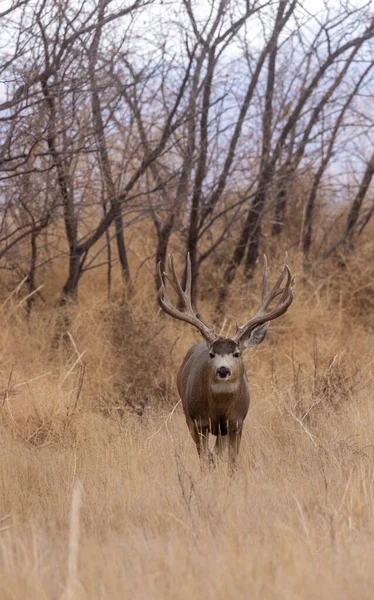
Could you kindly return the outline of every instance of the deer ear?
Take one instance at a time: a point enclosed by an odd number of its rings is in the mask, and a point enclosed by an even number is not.
[[[242,344],[245,349],[256,346],[261,343],[264,339],[266,335],[270,322],[267,322],[263,324],[256,327],[252,330],[247,338],[242,340]]]

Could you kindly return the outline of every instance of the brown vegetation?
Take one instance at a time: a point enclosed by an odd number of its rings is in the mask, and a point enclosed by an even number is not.
[[[374,580],[372,571],[374,514],[373,491],[373,396],[374,326],[372,311],[373,262],[352,258],[343,273],[330,265],[321,278],[301,276],[297,254],[289,258],[297,279],[297,296],[287,316],[271,326],[266,342],[245,357],[252,399],[236,475],[228,478],[226,463],[209,473],[201,472],[194,446],[185,424],[174,383],[176,369],[196,334],[184,325],[161,317],[154,301],[153,274],[143,275],[132,298],[108,303],[101,271],[83,281],[79,306],[70,309],[68,333],[57,350],[51,351],[56,311],[41,306],[26,320],[22,288],[2,303],[0,431],[0,595],[2,599],[211,598],[371,598]],[[234,318],[244,321],[257,305],[260,281],[256,278],[251,288],[238,278],[231,292],[224,331],[234,326]],[[214,292],[203,302],[202,313],[211,316],[215,301]],[[372,254],[372,243],[360,249],[363,256]],[[135,410],[145,395],[149,401],[144,410]]]

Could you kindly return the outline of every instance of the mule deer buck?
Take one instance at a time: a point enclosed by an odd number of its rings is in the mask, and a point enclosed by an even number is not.
[[[270,293],[268,287],[268,271],[266,255],[264,261],[261,305],[254,317],[241,326],[237,324],[235,335],[231,338],[221,337],[196,314],[192,307],[191,298],[191,266],[189,254],[187,258],[186,287],[184,291],[177,277],[172,257],[169,256],[169,264],[170,274],[159,272],[161,284],[159,292],[159,304],[166,313],[195,327],[200,331],[204,341],[193,345],[187,353],[179,370],[177,378],[177,385],[188,427],[196,445],[199,456],[206,463],[211,462],[212,457],[208,445],[209,432],[216,436],[215,451],[219,457],[228,446],[230,465],[234,467],[239,448],[244,420],[247,414],[250,402],[247,378],[242,358],[243,352],[248,348],[260,344],[265,338],[270,321],[279,317],[287,311],[293,299],[293,280],[287,261],[287,253],[285,261],[277,281]],[[164,276],[168,280],[178,297],[183,310],[179,309],[171,303],[166,293]],[[278,298],[276,306],[271,310],[269,306]],[[285,285],[282,289],[282,283],[286,277]]]

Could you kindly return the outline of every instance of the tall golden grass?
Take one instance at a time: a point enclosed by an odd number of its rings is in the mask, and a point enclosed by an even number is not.
[[[51,350],[58,315],[51,305],[37,305],[29,321],[25,317],[21,290],[4,300],[1,313],[0,482],[0,600],[192,598],[372,599],[374,586],[374,398],[373,394],[374,352],[374,268],[370,243],[342,269],[329,266],[320,267],[319,276],[302,277],[297,254],[289,258],[297,279],[297,296],[287,315],[271,326],[265,343],[244,357],[252,396],[236,474],[230,478],[226,463],[208,473],[202,472],[177,399],[175,374],[185,352],[198,335],[183,324],[158,315],[151,274],[140,279],[130,300],[107,303],[103,274],[98,273],[82,282],[79,306],[70,308],[68,334]],[[223,327],[226,334],[237,320],[243,322],[256,307],[260,287],[257,278],[250,290],[241,280],[233,286]],[[206,318],[213,316],[214,284],[205,290],[200,308]],[[280,261],[271,264],[273,276]]]

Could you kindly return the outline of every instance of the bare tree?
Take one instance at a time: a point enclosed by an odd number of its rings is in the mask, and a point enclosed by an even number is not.
[[[348,95],[337,117],[330,134],[326,149],[322,149],[321,156],[321,162],[313,177],[311,188],[305,204],[302,234],[302,244],[304,259],[304,267],[308,270],[310,266],[309,261],[309,257],[313,234],[313,216],[316,198],[322,178],[333,156],[338,134],[341,132],[345,116],[352,102],[358,93],[362,84],[372,69],[374,64],[369,64],[367,68],[363,71],[356,84]],[[369,161],[367,169],[367,174],[363,181],[365,182],[363,187],[367,189],[370,182],[370,167],[371,161]],[[362,190],[362,194],[358,193],[358,196],[363,194],[362,201],[366,193]],[[351,226],[355,226],[356,219],[352,219],[355,221]],[[355,204],[353,201],[352,208]]]
[[[287,111],[286,119],[279,129],[279,134],[272,142],[271,153],[267,148],[267,143],[263,143],[262,161],[257,184],[257,191],[252,201],[240,235],[224,278],[224,283],[220,296],[222,301],[227,293],[227,286],[233,281],[237,269],[243,259],[246,249],[245,270],[247,275],[251,276],[257,260],[261,234],[261,225],[263,220],[267,197],[276,174],[277,165],[288,142],[290,135],[294,136],[295,125],[300,121],[299,127],[303,125],[301,132],[301,139],[291,159],[297,166],[304,155],[305,149],[311,138],[313,129],[318,123],[318,119],[323,108],[343,79],[353,59],[365,42],[372,39],[374,35],[374,21],[370,21],[368,26],[361,32],[354,28],[352,36],[348,41],[344,24],[357,17],[356,11],[350,11],[342,6],[340,14],[331,16],[327,13],[326,21],[322,23],[310,45],[310,51],[305,55],[309,70],[309,81],[301,87],[293,107]],[[316,106],[311,109],[311,114],[306,124],[303,123],[303,113],[311,100],[324,84],[326,76],[344,55],[350,53],[339,71],[334,75],[331,83]],[[311,65],[309,59],[310,52],[314,54],[319,43],[323,49],[323,55]],[[267,112],[265,110],[263,121],[263,138],[266,134]],[[270,62],[268,82],[272,68]],[[325,35],[325,44],[321,39]]]
[[[230,286],[242,262],[246,276],[251,277],[264,236],[274,249],[286,239],[279,234],[294,231],[294,247],[301,243],[307,268],[311,253],[321,255],[342,244],[352,247],[373,213],[366,201],[373,174],[371,122],[365,96],[370,97],[374,26],[369,7],[335,3],[310,10],[295,0],[216,1],[206,10],[189,0],[180,0],[166,10],[152,12],[157,0],[134,0],[124,7],[113,0],[89,1],[78,6],[70,0],[55,4],[52,0],[14,1],[1,14],[0,29],[10,42],[0,68],[5,85],[0,89],[0,256],[3,268],[10,270],[29,285],[31,309],[38,283],[38,270],[49,261],[61,258],[68,271],[59,302],[77,297],[79,282],[86,271],[107,263],[109,291],[114,261],[118,262],[126,288],[131,280],[129,250],[133,223],[145,218],[154,227],[148,256],[163,268],[170,245],[191,255],[192,299],[196,304],[199,275],[206,260],[213,258],[221,267],[218,309],[222,308]],[[317,245],[316,209],[337,166],[352,150],[355,136],[365,141],[358,158],[349,163],[357,185],[347,198],[350,207],[344,231],[336,227],[340,237],[326,236],[330,247]],[[295,203],[291,194],[299,187],[302,199]],[[53,244],[41,242],[46,231]]]
[[[89,72],[90,76],[91,92],[92,115],[94,130],[97,141],[100,168],[103,176],[107,197],[111,203],[115,214],[114,219],[117,247],[118,254],[120,262],[122,274],[127,284],[130,280],[130,272],[125,245],[123,229],[123,222],[121,210],[121,204],[117,197],[117,192],[112,172],[105,134],[105,128],[96,74],[99,47],[107,5],[106,1],[101,0],[97,16],[97,26],[90,46],[88,50]]]

